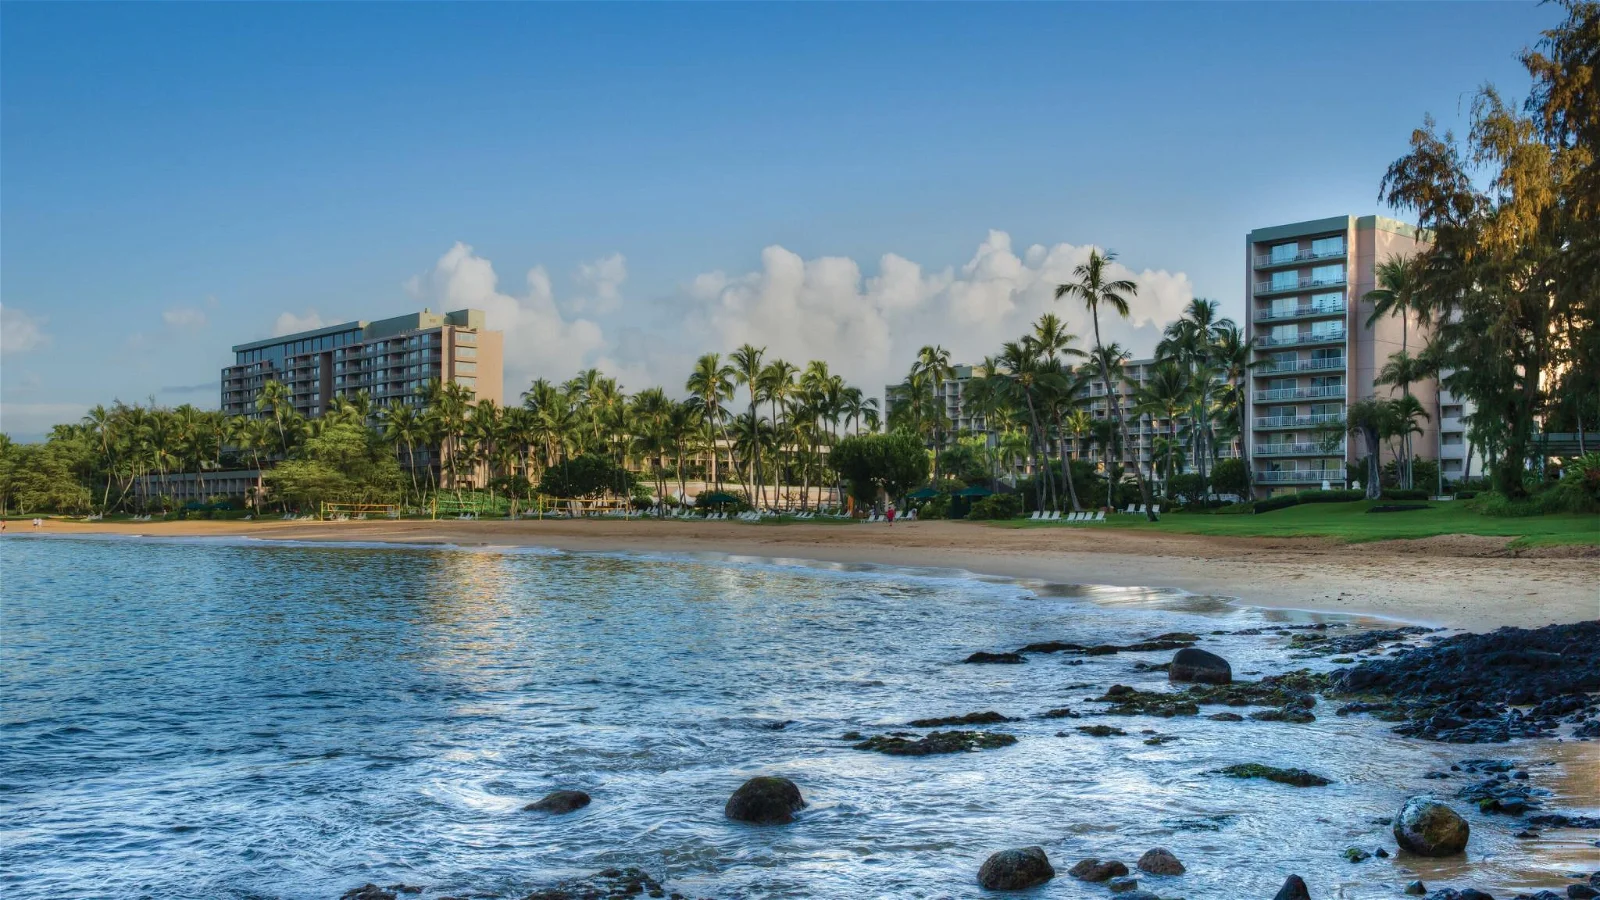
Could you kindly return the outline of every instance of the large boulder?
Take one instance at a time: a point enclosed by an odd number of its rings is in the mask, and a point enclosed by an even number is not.
[[[1289,875],[1272,900],[1310,900],[1309,891],[1303,879],[1297,875]]]
[[[1157,847],[1149,850],[1141,856],[1136,865],[1139,870],[1155,875],[1183,875],[1187,869],[1170,850],[1162,847]]]
[[[981,866],[978,875],[978,882],[984,889],[1005,891],[1026,889],[1047,882],[1054,877],[1055,871],[1041,847],[1032,846],[1026,848],[1002,850],[991,855]]]
[[[591,798],[587,793],[577,790],[557,790],[536,801],[525,806],[523,810],[549,813],[558,815],[572,812],[590,804]]]
[[[1231,666],[1224,658],[1204,650],[1190,647],[1177,651],[1168,670],[1169,682],[1192,682],[1222,685],[1231,683]]]
[[[1395,839],[1402,848],[1417,855],[1431,857],[1449,856],[1463,852],[1468,841],[1470,830],[1468,823],[1450,807],[1431,798],[1413,797],[1406,801],[1392,826]]]
[[[1069,870],[1070,875],[1081,880],[1091,882],[1105,882],[1112,878],[1127,875],[1129,870],[1125,864],[1117,860],[1107,860],[1103,861],[1096,858],[1088,858],[1080,861]]]
[[[798,788],[790,779],[773,776],[758,776],[747,781],[736,790],[725,805],[725,814],[729,819],[756,824],[785,824],[793,821],[793,813],[807,806]]]

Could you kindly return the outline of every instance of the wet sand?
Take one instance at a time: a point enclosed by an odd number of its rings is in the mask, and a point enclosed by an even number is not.
[[[1600,557],[1561,549],[1535,555],[1512,555],[1504,548],[1509,539],[1455,535],[1426,540],[1346,544],[1315,538],[1249,538],[1162,534],[1106,528],[1009,529],[962,522],[915,522],[886,525],[626,520],[547,520],[287,522],[271,519],[255,522],[88,523],[52,520],[42,530],[52,534],[115,534],[175,537],[242,537],[270,540],[448,543],[466,546],[542,546],[575,551],[703,553],[964,570],[981,574],[1056,582],[1165,587],[1227,597],[1255,606],[1373,615],[1432,625],[1483,631],[1506,625],[1530,627],[1600,618]],[[13,535],[29,530],[26,523],[12,522]]]

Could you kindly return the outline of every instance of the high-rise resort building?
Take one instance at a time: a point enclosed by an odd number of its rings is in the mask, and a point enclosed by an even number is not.
[[[221,370],[221,410],[228,415],[258,414],[254,403],[265,382],[276,380],[288,388],[294,409],[310,419],[319,416],[334,398],[368,392],[374,411],[395,401],[418,406],[423,402],[416,391],[433,379],[458,383],[473,390],[476,399],[490,399],[503,404],[503,333],[486,329],[484,312],[470,309],[440,314],[427,311],[376,321],[356,321],[234,346],[235,364]]]
[[[1253,230],[1246,239],[1246,315],[1253,341],[1254,368],[1249,396],[1249,453],[1257,496],[1347,484],[1346,462],[1356,462],[1365,451],[1354,440],[1329,434],[1343,422],[1349,404],[1368,397],[1387,399],[1401,394],[1401,388],[1375,384],[1380,370],[1403,346],[1414,356],[1425,346],[1432,333],[1412,314],[1382,317],[1368,326],[1374,304],[1362,299],[1377,287],[1375,266],[1393,257],[1414,255],[1426,248],[1426,236],[1413,227],[1381,216],[1340,216]],[[1471,411],[1431,379],[1410,385],[1429,417],[1411,443],[1414,454],[1424,459],[1439,459],[1445,480],[1463,477],[1467,451],[1462,415]],[[1392,450],[1384,447],[1382,462],[1392,459]]]

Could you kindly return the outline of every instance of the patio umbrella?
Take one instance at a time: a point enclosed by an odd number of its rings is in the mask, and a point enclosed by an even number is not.
[[[957,493],[957,496],[966,497],[984,497],[993,494],[994,492],[981,486],[974,485],[963,489]]]
[[[923,500],[930,499],[939,495],[939,491],[930,486],[921,488],[908,494],[907,497],[913,500]]]
[[[714,491],[698,495],[695,502],[696,506],[719,505],[740,502],[740,497],[724,491]]]

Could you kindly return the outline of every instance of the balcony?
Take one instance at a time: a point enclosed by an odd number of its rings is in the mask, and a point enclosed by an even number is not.
[[[1336,331],[1313,332],[1305,332],[1294,335],[1279,337],[1264,335],[1256,338],[1256,346],[1264,348],[1271,347],[1300,346],[1335,343],[1343,343],[1347,333],[1341,329]]]
[[[1344,303],[1337,304],[1315,304],[1298,306],[1291,310],[1276,311],[1271,309],[1258,310],[1253,321],[1260,322],[1285,321],[1306,318],[1323,317],[1337,315],[1341,316],[1348,310]]]
[[[1255,286],[1254,295],[1259,297],[1274,294],[1301,292],[1331,287],[1343,287],[1347,283],[1345,273],[1333,277],[1315,278],[1301,278],[1293,282],[1277,282],[1273,281],[1257,282]]]
[[[1330,448],[1320,442],[1285,442],[1257,445],[1252,452],[1257,457],[1317,456],[1322,457],[1332,456],[1345,457],[1346,445],[1342,442]]]
[[[1329,358],[1305,359],[1283,362],[1265,361],[1252,372],[1258,377],[1282,373],[1339,370],[1346,368],[1346,358],[1341,356]]]
[[[1341,258],[1346,257],[1347,249],[1342,246],[1337,250],[1317,252],[1312,250],[1302,250],[1292,256],[1275,256],[1271,254],[1258,255],[1254,256],[1254,267],[1258,269],[1265,269],[1291,265],[1300,265],[1325,260]]]
[[[1252,398],[1256,402],[1276,402],[1294,400],[1307,400],[1331,398],[1344,400],[1346,388],[1344,384],[1301,388],[1289,388],[1255,391]]]
[[[1254,428],[1258,430],[1300,428],[1320,427],[1325,425],[1342,422],[1344,418],[1343,414],[1325,414],[1266,417],[1259,417],[1254,419]]]
[[[1342,469],[1312,469],[1292,471],[1258,471],[1253,474],[1253,481],[1258,484],[1318,484],[1325,480],[1333,484],[1343,484],[1346,472]]]

